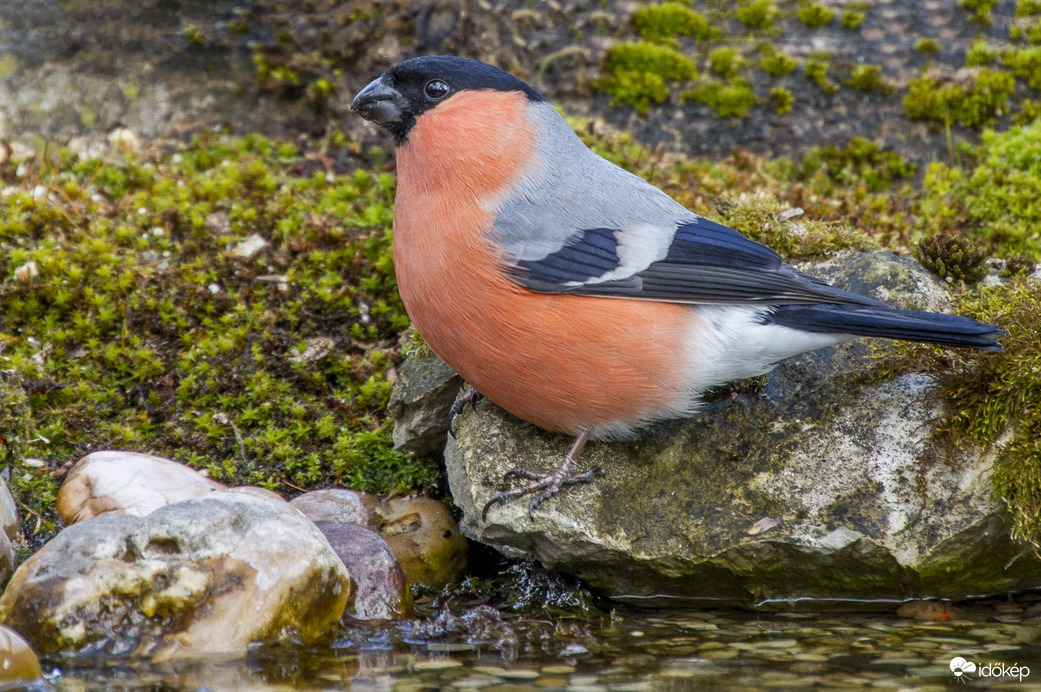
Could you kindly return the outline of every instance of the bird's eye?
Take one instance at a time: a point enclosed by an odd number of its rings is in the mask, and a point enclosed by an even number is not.
[[[424,89],[424,92],[427,97],[433,100],[439,100],[448,95],[450,88],[444,81],[435,79],[427,83]]]

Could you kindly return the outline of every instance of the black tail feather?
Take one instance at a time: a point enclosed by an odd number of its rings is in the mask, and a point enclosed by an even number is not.
[[[881,307],[867,307],[827,304],[789,305],[778,307],[768,320],[772,323],[809,332],[845,334],[894,339],[973,348],[991,351],[1002,350],[1001,344],[995,339],[1006,332],[999,327],[963,317],[944,314],[903,310]]]

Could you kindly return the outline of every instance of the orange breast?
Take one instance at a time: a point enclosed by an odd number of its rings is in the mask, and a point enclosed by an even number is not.
[[[413,322],[431,348],[476,389],[513,414],[546,429],[572,433],[646,421],[664,409],[683,407],[689,373],[688,337],[694,317],[687,307],[671,304],[534,293],[512,283],[502,274],[502,261],[490,239],[494,199],[529,162],[534,148],[523,95],[485,91],[460,93],[419,118],[406,143],[397,149],[398,182],[394,227],[394,259],[402,298]]]

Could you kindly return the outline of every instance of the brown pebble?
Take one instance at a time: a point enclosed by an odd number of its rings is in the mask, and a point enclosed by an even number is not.
[[[4,625],[0,625],[0,688],[7,689],[18,686],[27,685],[42,678],[42,669],[38,658],[27,642],[18,632]]]
[[[940,622],[964,618],[964,611],[944,602],[936,601],[910,601],[901,605],[897,610],[898,615],[905,618],[925,622]]]

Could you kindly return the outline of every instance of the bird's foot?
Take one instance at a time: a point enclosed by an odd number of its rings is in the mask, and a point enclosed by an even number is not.
[[[526,469],[516,468],[509,471],[504,475],[505,480],[514,478],[530,481],[521,486],[504,491],[491,498],[482,510],[482,519],[486,520],[490,508],[497,504],[503,504],[510,500],[528,495],[532,496],[528,504],[528,517],[534,521],[534,510],[545,500],[556,494],[563,486],[589,482],[604,470],[598,466],[584,472],[572,472],[572,468],[588,437],[588,432],[583,431],[565,456],[563,462],[555,469],[547,473],[537,473]]]
[[[449,412],[448,431],[454,439],[456,435],[453,427],[453,423],[456,416],[463,412],[468,403],[474,412],[476,412],[477,403],[485,397],[474,389],[470,389],[454,401],[450,408]]]
[[[505,503],[510,500],[527,495],[532,495],[528,505],[529,518],[534,519],[534,511],[543,501],[556,494],[563,486],[592,481],[596,475],[602,472],[602,467],[598,466],[586,471],[574,473],[563,470],[563,464],[555,470],[547,473],[537,473],[524,469],[517,468],[506,473],[504,478],[519,478],[530,481],[524,485],[504,491],[494,496],[484,507],[482,511],[482,519],[486,520],[488,512],[493,505]]]

